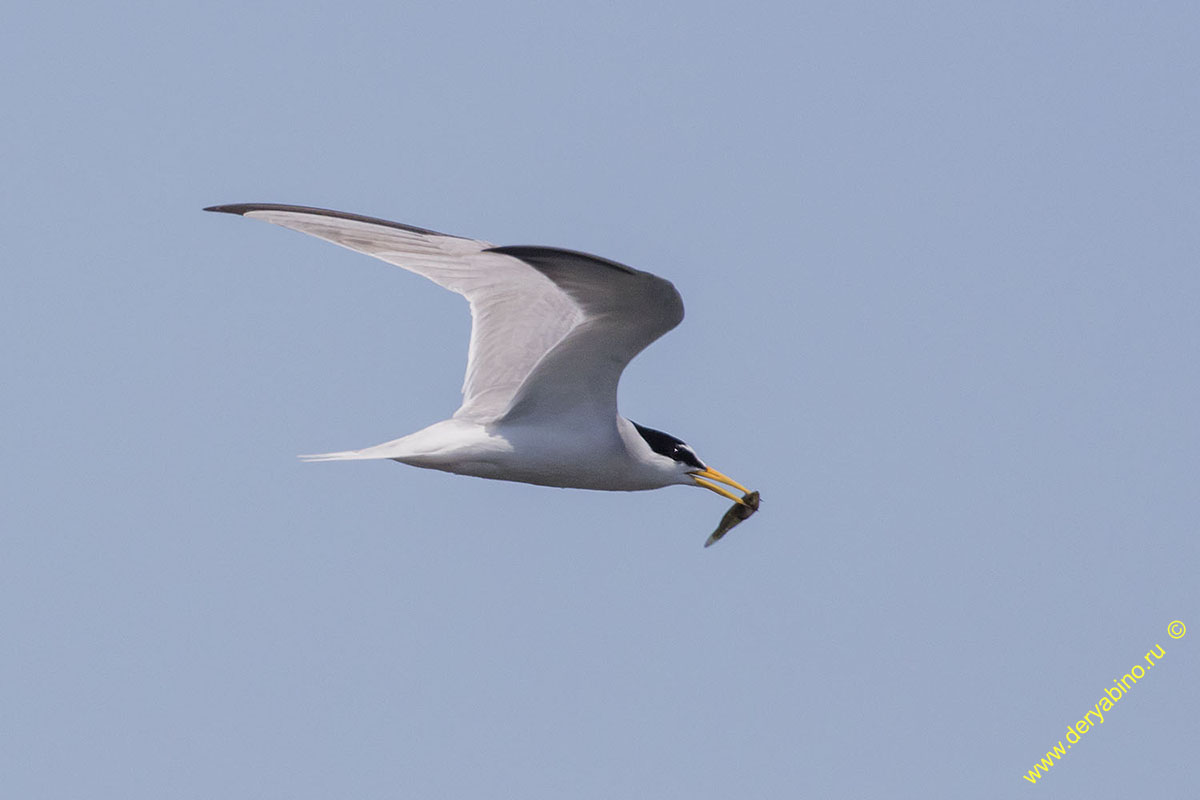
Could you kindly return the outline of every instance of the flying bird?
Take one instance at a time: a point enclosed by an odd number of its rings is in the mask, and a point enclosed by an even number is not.
[[[700,486],[745,505],[726,485],[748,495],[747,488],[704,463],[690,446],[675,436],[626,420],[617,410],[617,385],[624,367],[648,345],[679,324],[685,313],[680,295],[669,281],[610,260],[571,250],[540,246],[501,246],[375,218],[317,208],[272,204],[233,204],[204,209],[263,220],[332,242],[414,272],[466,298],[471,308],[472,324],[462,404],[452,417],[404,437],[364,449],[303,456],[308,461],[383,459],[464,475],[558,487],[621,491],[649,490],[674,485]]]

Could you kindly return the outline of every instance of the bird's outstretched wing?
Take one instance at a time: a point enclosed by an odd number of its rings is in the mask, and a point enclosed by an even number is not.
[[[679,323],[683,315],[682,301],[672,285],[661,278],[594,256],[556,248],[525,246],[495,247],[483,241],[453,236],[384,220],[317,208],[272,204],[237,204],[211,207],[205,210],[237,214],[284,226],[375,257],[421,275],[469,300],[473,320],[462,405],[454,416],[485,422],[547,416],[616,417],[616,385],[626,364],[647,345]]]
[[[482,420],[494,419],[507,408],[515,392],[536,362],[571,330],[582,315],[577,306],[546,277],[511,257],[488,253],[489,243],[440,233],[380,219],[315,208],[273,204],[237,204],[212,207],[206,210],[237,214],[300,231],[405,268],[465,297],[471,306],[472,328],[463,392],[463,403],[454,416]]]
[[[617,386],[624,367],[647,346],[680,323],[684,314],[682,299],[669,281],[606,259],[574,251],[536,246],[493,247],[490,252],[502,253],[525,262],[544,275],[577,304],[583,316],[563,338],[540,359],[518,389],[504,417],[507,422],[558,417],[611,423],[617,415]]]

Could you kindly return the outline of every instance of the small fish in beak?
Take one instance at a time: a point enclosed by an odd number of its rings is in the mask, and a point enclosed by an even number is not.
[[[751,516],[758,510],[760,503],[760,495],[758,491],[747,493],[730,508],[722,518],[716,530],[709,536],[704,545],[706,548],[718,541],[730,530]]]

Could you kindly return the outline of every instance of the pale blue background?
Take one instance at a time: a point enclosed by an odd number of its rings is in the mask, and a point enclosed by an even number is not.
[[[0,566],[0,783],[10,798],[1184,797],[1196,793],[1200,743],[1200,455],[1200,225],[1200,14],[1193,3],[583,4],[216,3],[22,4],[0,26],[3,424]],[[370,445],[417,429],[456,408],[469,320],[462,300],[397,269],[258,222],[200,213],[201,206],[249,200],[324,205],[511,244],[553,244],[596,252],[673,279],[688,303],[688,319],[629,369],[621,396],[626,415],[684,437],[712,464],[764,492],[763,512],[709,551],[700,546],[728,504],[684,488],[629,495],[565,491],[461,478],[384,463],[301,465],[293,454]],[[1036,788],[1020,777],[1154,643],[1168,655]],[[1173,618],[1194,628],[1179,642],[1164,633]]]

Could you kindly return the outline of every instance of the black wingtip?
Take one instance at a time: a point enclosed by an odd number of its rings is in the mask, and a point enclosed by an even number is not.
[[[464,238],[436,231],[377,218],[315,207],[268,203],[245,203],[211,206],[202,210],[208,211],[244,215],[256,211],[272,211],[328,217],[388,227],[424,235],[443,236],[453,238]]]
[[[232,214],[243,215],[254,207],[252,204],[230,204],[226,205],[217,205],[206,207],[202,210],[210,212],[230,213]]]

